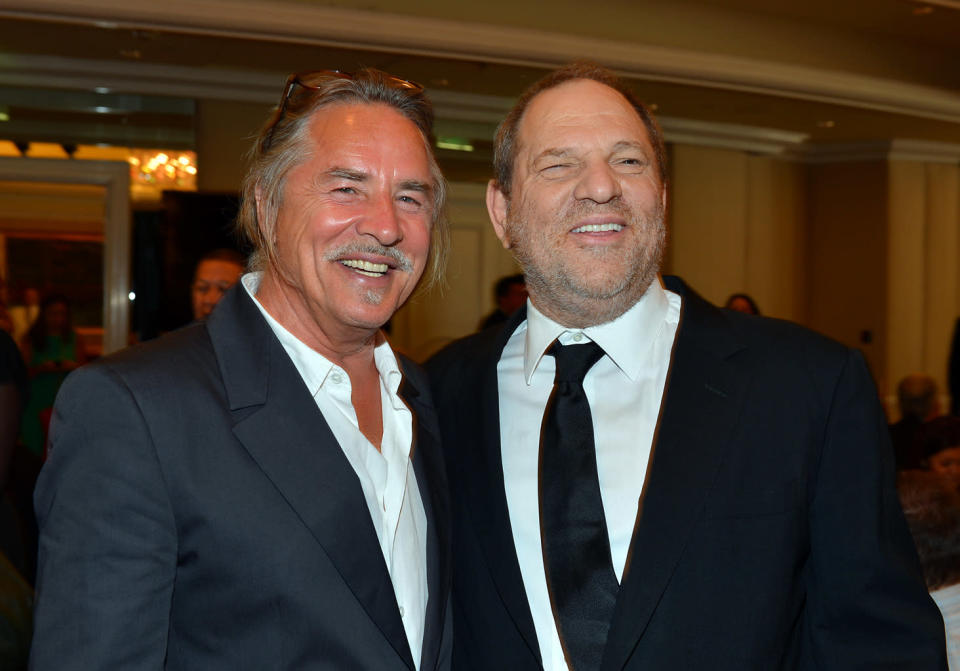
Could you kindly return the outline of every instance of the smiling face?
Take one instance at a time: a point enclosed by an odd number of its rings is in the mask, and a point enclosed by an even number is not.
[[[613,320],[637,302],[657,274],[665,241],[665,188],[658,175],[654,150],[643,122],[625,98],[611,88],[592,80],[576,79],[540,93],[531,102],[520,123],[510,199],[491,182],[486,199],[496,233],[506,248],[511,250],[524,270],[532,303],[544,314],[567,326],[580,328]]]
[[[429,253],[431,219],[433,211],[432,182],[425,141],[414,124],[386,105],[340,104],[320,109],[310,122],[308,158],[288,173],[275,231],[276,260],[266,271],[257,296],[268,311],[299,339],[318,349],[336,347],[336,343],[368,338],[393,315],[411,294],[421,276]]]

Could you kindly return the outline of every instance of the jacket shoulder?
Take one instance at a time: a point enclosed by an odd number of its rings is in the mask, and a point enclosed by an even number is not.
[[[169,390],[173,388],[185,391],[199,382],[219,377],[216,359],[206,327],[202,324],[193,324],[150,341],[134,345],[90,362],[69,375],[59,395],[82,394],[87,393],[108,382],[126,387],[133,393],[146,395]]]
[[[501,328],[491,328],[457,340],[447,345],[429,358],[423,365],[434,389],[435,396],[440,396],[449,383],[458,387],[463,381],[465,376],[477,375],[489,361],[494,352],[501,334]]]

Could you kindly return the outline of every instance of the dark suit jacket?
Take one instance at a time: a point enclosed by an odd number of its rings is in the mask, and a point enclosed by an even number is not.
[[[603,659],[602,669],[773,671],[780,669],[878,670],[883,669],[945,669],[944,634],[939,612],[927,595],[894,489],[892,453],[876,393],[860,354],[792,324],[715,309],[671,277],[667,287],[683,295],[681,320],[638,520]],[[454,667],[460,669],[541,669],[539,650],[514,547],[503,485],[496,366],[508,336],[525,316],[520,314],[499,333],[485,332],[451,345],[428,363],[440,415],[454,508]]]
[[[358,480],[289,357],[240,285],[226,295],[207,323],[195,325],[80,369],[67,380],[55,405],[50,457],[39,479],[35,500],[41,535],[32,668],[40,671],[166,669],[230,670],[303,669],[412,669],[413,663],[389,576]],[[415,417],[414,466],[428,520],[428,604],[421,669],[449,669],[451,645],[449,519],[446,481],[439,447],[437,422],[423,373],[404,360],[404,396]]]

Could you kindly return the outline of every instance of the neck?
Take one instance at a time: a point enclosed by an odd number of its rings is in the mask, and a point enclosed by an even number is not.
[[[617,319],[635,305],[642,297],[649,286],[649,282],[641,287],[609,297],[601,298],[582,296],[572,292],[543,291],[528,279],[528,288],[530,301],[542,314],[566,328],[582,329],[607,323]]]

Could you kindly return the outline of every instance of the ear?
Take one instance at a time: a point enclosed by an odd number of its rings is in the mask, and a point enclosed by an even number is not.
[[[508,206],[508,199],[503,193],[497,185],[494,180],[490,180],[487,185],[486,202],[489,216],[496,234],[505,249],[510,249],[511,244],[507,234],[505,225],[506,221]]]

